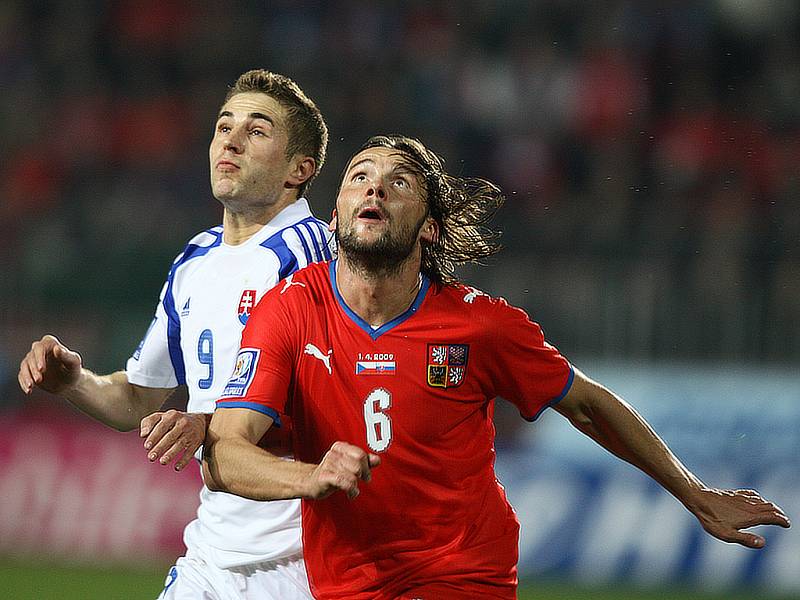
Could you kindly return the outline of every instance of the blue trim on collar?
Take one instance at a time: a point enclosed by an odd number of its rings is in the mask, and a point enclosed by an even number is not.
[[[329,263],[329,275],[334,295],[341,308],[350,319],[370,336],[373,341],[380,337],[380,336],[403,322],[412,316],[420,307],[425,298],[430,285],[430,281],[425,275],[421,275],[421,285],[416,297],[412,304],[405,312],[386,323],[377,329],[373,329],[368,323],[348,307],[340,293],[338,287],[336,280],[336,265],[339,259],[335,259]]]

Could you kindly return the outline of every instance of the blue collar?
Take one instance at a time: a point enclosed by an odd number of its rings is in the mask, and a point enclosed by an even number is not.
[[[329,274],[331,283],[335,298],[347,316],[357,325],[362,329],[374,340],[411,317],[419,308],[424,300],[430,285],[430,280],[424,275],[420,275],[421,279],[420,288],[415,299],[409,308],[404,312],[375,330],[363,319],[347,306],[338,289],[336,278],[336,269],[337,259],[329,262]]]

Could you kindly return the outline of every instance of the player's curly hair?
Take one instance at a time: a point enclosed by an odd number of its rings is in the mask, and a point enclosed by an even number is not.
[[[499,251],[502,247],[497,241],[501,233],[486,226],[506,200],[499,187],[486,179],[458,177],[445,172],[443,159],[415,138],[399,135],[378,135],[370,138],[355,154],[374,147],[394,149],[403,154],[409,161],[409,166],[421,179],[425,191],[429,214],[437,221],[439,228],[438,240],[422,246],[422,272],[433,281],[446,285],[456,281],[455,270],[460,264],[477,263]]]
[[[255,69],[243,73],[229,89],[223,104],[235,95],[247,92],[261,92],[273,98],[287,111],[288,141],[285,157],[289,160],[296,154],[313,157],[316,167],[313,175],[300,186],[298,192],[303,195],[312,181],[319,173],[325,160],[328,140],[328,129],[321,113],[316,105],[293,80],[285,76],[262,69]]]

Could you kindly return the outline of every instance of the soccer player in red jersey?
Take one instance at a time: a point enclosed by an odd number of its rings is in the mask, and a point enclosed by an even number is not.
[[[529,421],[550,405],[604,447],[654,478],[689,509],[711,535],[758,549],[766,543],[761,536],[741,530],[760,524],[790,525],[782,510],[750,490],[721,490],[708,487],[683,465],[631,406],[572,366],[543,336],[541,329],[523,311],[453,280],[454,266],[490,255],[496,250],[492,233],[482,227],[503,201],[499,190],[487,181],[452,177],[444,171],[441,159],[416,140],[399,136],[380,136],[370,139],[351,160],[343,177],[333,221],[339,245],[339,259],[301,270],[266,294],[247,322],[235,371],[219,401],[208,432],[204,470],[207,485],[255,499],[303,498],[304,553],[312,591],[320,599],[433,599],[516,598],[519,524],[494,473],[493,401],[497,395],[514,403]],[[258,446],[264,432],[286,420],[292,420],[296,461],[281,460]]]

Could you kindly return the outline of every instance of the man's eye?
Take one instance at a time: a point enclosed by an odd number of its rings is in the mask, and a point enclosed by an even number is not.
[[[227,125],[222,125],[218,126],[218,131],[222,133],[227,133],[230,131],[230,127]]]
[[[352,181],[360,183],[360,182],[364,182],[366,180],[366,176],[363,174],[361,174],[360,173],[353,176]]]
[[[263,131],[259,129],[254,129],[250,131],[250,135],[257,136],[261,136],[265,135]]]
[[[396,179],[394,183],[396,187],[402,188],[406,188],[408,187],[408,183],[406,180],[402,179]]]

